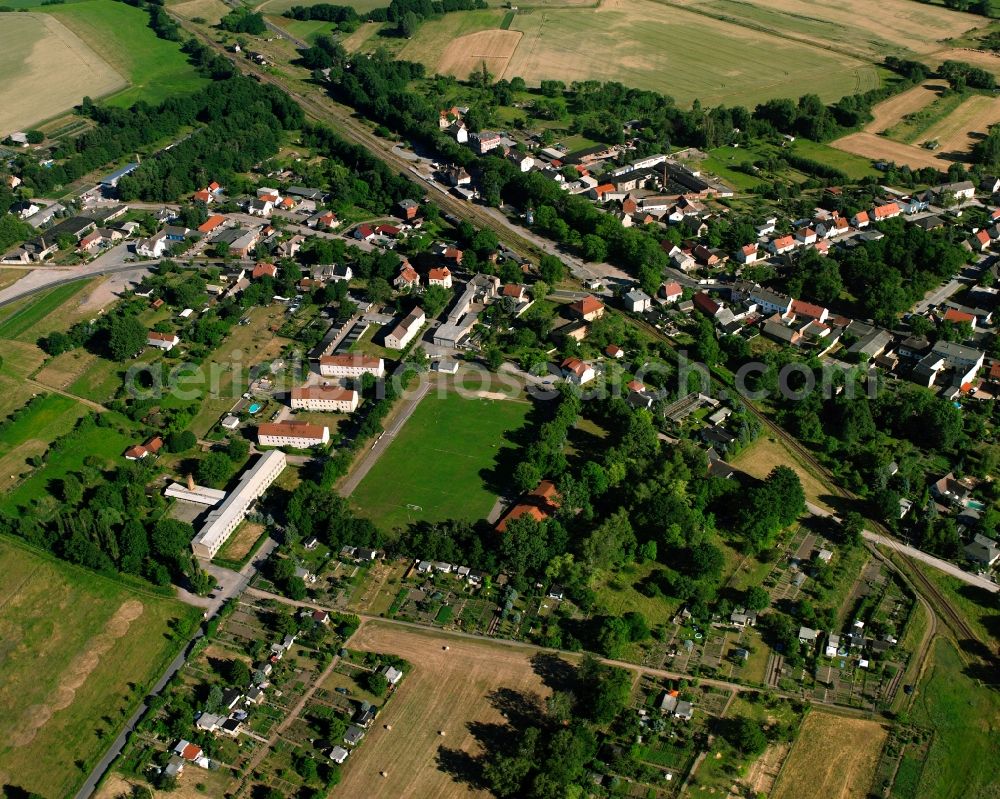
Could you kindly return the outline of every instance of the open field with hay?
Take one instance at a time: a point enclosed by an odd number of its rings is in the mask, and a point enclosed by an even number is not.
[[[817,711],[808,714],[773,790],[769,795],[774,799],[864,799],[868,794],[887,733],[886,729],[876,722],[842,717]]]
[[[929,167],[946,171],[949,165],[947,160],[931,151],[911,145],[898,142],[863,131],[834,140],[831,144],[835,148],[876,161],[892,162],[908,165],[912,168]]]
[[[484,65],[493,74],[503,75],[523,35],[519,31],[506,30],[490,30],[466,35],[449,43],[441,57],[438,66],[440,72],[453,75],[464,79]]]
[[[927,55],[941,49],[945,40],[957,37],[990,24],[986,18],[973,14],[956,12],[939,5],[917,3],[912,0],[885,0],[879,3],[878,13],[873,13],[870,5],[863,0],[714,0],[665,0],[669,5],[681,7],[746,27],[769,31],[822,48],[829,48],[868,60],[880,61],[887,55]]]
[[[875,16],[863,0],[807,2],[803,0],[779,0],[767,3],[738,0],[609,0],[586,4],[554,0],[508,13],[499,8],[449,14],[423,23],[409,41],[378,34],[379,26],[365,25],[343,41],[348,48],[368,51],[386,45],[402,58],[423,62],[430,71],[465,77],[485,61],[492,74],[509,79],[517,75],[536,86],[542,79],[619,81],[629,86],[658,90],[686,105],[697,98],[704,104],[754,104],[773,97],[795,97],[812,92],[829,101],[879,85],[878,65],[887,55],[928,56],[942,50],[947,39],[961,36],[988,25],[986,18],[904,0],[889,0]],[[268,13],[277,13],[282,0],[265,3]]]
[[[503,708],[518,701],[540,701],[548,692],[532,666],[530,650],[443,635],[431,630],[410,629],[375,621],[366,623],[352,638],[350,648],[402,656],[414,666],[346,766],[337,792],[345,796],[364,796],[368,799],[462,799],[492,796],[488,791],[477,789],[452,775],[457,767],[476,768],[469,763],[485,751],[473,731],[507,725]]]
[[[947,87],[947,82],[939,80],[925,82],[891,98],[881,103],[873,109],[873,120],[864,128],[868,131],[879,134],[889,130],[909,116],[918,113],[934,102]]]
[[[73,32],[52,15],[31,13],[19,14],[0,14],[0,91],[0,137],[19,129],[27,128],[61,113],[82,100],[84,96],[98,97],[109,94],[126,86],[126,79]]]
[[[938,141],[939,151],[943,157],[959,160],[969,152],[976,142],[985,137],[991,125],[1000,123],[1000,98],[976,95],[965,100],[952,112],[926,130],[920,137],[920,141]]]
[[[0,538],[0,601],[5,609],[0,621],[0,638],[3,642],[4,679],[0,685],[0,704],[6,709],[0,722],[0,781],[46,796],[70,796],[181,644],[169,632],[182,619],[185,628],[197,612],[171,599],[132,590],[116,582],[26,549],[17,543]]]
[[[850,56],[790,40],[774,33],[745,28],[655,0],[603,0],[599,7],[537,7],[516,12],[506,32],[500,29],[505,13],[500,9],[454,13],[423,23],[415,36],[399,49],[398,56],[426,64],[431,71],[465,76],[487,56],[487,65],[498,78],[520,76],[535,86],[543,79],[556,78],[567,82],[592,79],[620,81],[630,86],[661,91],[686,104],[697,98],[706,104],[735,103],[752,104],[775,96],[796,96],[811,90],[828,100],[879,85],[875,67]],[[367,50],[393,40],[361,30],[345,42]],[[508,57],[506,52],[519,32],[521,36]]]

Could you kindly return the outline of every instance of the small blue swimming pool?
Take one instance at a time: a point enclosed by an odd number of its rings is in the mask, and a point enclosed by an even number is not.
[[[967,508],[977,511],[983,511],[986,507],[984,503],[980,501],[974,500],[968,500],[966,504]]]
[[[254,402],[250,405],[248,409],[249,413],[254,414],[258,412],[263,406],[259,403]]]

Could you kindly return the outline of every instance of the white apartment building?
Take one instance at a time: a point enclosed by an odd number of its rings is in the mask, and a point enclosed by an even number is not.
[[[210,559],[214,557],[236,528],[243,520],[252,506],[280,474],[286,466],[285,454],[277,450],[263,454],[252,468],[245,472],[236,488],[225,498],[219,506],[210,512],[204,525],[192,541],[192,550],[196,556]]]
[[[359,395],[356,390],[343,388],[339,386],[309,386],[292,389],[290,403],[291,409],[299,409],[343,413],[350,413],[357,409],[359,402]]]
[[[319,361],[320,373],[323,377],[350,378],[358,378],[367,373],[379,379],[385,375],[384,359],[362,354],[344,354],[338,355],[322,356]]]
[[[261,446],[288,447],[300,449],[307,449],[315,446],[324,445],[329,442],[329,427],[304,422],[292,421],[261,424],[258,428],[258,442]]]

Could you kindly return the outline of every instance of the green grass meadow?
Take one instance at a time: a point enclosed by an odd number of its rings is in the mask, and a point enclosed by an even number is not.
[[[495,467],[500,450],[511,447],[505,433],[521,428],[532,406],[524,401],[466,399],[452,392],[440,397],[432,393],[423,399],[401,431],[350,497],[359,511],[385,530],[401,528],[414,521],[441,521],[447,519],[479,520],[487,517],[497,497],[483,476]]]
[[[917,796],[939,799],[994,799],[998,795],[997,764],[1000,760],[1000,695],[996,690],[967,675],[964,665],[952,643],[939,637],[932,648],[933,664],[920,688],[912,712],[914,722],[934,729],[934,735],[927,761],[922,772]]]
[[[76,281],[59,286],[41,294],[30,297],[3,310],[0,317],[0,339],[15,339],[35,344],[35,338],[25,335],[30,333],[31,329],[55,312],[59,307],[90,285],[90,281]]]
[[[46,797],[71,797],[135,707],[183,643],[170,635],[169,627],[182,619],[185,626],[197,619],[197,611],[172,599],[130,589],[122,584],[23,547],[20,543],[0,538],[0,601],[5,609],[0,618],[4,676],[0,684],[0,704],[4,709],[0,723],[0,756],[5,782]],[[133,618],[127,623],[107,624],[126,602]]]
[[[155,104],[175,94],[194,92],[207,84],[207,80],[199,76],[180,49],[179,43],[158,38],[148,25],[148,15],[142,10],[114,0],[86,0],[79,2],[45,7],[41,10],[52,14],[75,33],[104,60],[129,80],[131,86],[107,99],[109,105],[129,106],[140,100]]]

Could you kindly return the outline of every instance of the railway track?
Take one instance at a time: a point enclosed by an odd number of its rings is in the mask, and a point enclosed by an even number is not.
[[[891,558],[884,555],[873,545],[869,545],[870,550],[880,558],[888,567],[901,575],[915,591],[930,600],[925,606],[933,618],[939,615],[946,626],[951,629],[957,640],[984,644],[968,622],[936,584],[914,563],[903,568]],[[754,416],[803,462],[804,466],[813,470],[833,493],[843,498],[858,502],[864,501],[854,493],[838,485],[832,473],[811,454],[802,444],[775,422],[769,418],[748,399],[741,397],[741,401]],[[642,320],[632,318],[633,323],[655,336],[669,343],[669,339],[652,325]],[[871,520],[865,520],[879,533],[891,537],[891,532],[882,525]],[[728,386],[714,371],[711,375],[713,381],[724,389],[729,390]]]
[[[315,120],[332,126],[348,141],[363,147],[401,175],[415,182],[420,179],[411,162],[393,152],[392,147],[369,131],[366,125],[356,119],[353,110],[337,103],[324,94],[321,102],[295,89],[285,81],[241,59],[199,31],[187,29],[198,38],[233,62],[241,72],[278,88],[290,96]],[[434,200],[449,214],[467,219],[479,227],[492,231],[502,243],[521,253],[538,257],[547,252],[479,207],[453,197],[439,188]],[[855,501],[861,501],[854,493],[839,486],[830,471],[807,449],[779,425],[768,417],[746,398],[741,400],[754,416],[802,461],[803,465],[816,473],[834,494]],[[932,612],[942,612],[945,621],[955,634],[968,640],[981,642],[970,626],[938,587],[919,568],[907,569],[907,574],[934,602]],[[671,343],[668,337],[644,320],[628,317],[632,322],[656,337]],[[891,535],[885,527],[877,523],[871,523],[883,535]],[[717,374],[712,373],[712,380],[729,390]],[[183,26],[187,20],[174,17]]]

